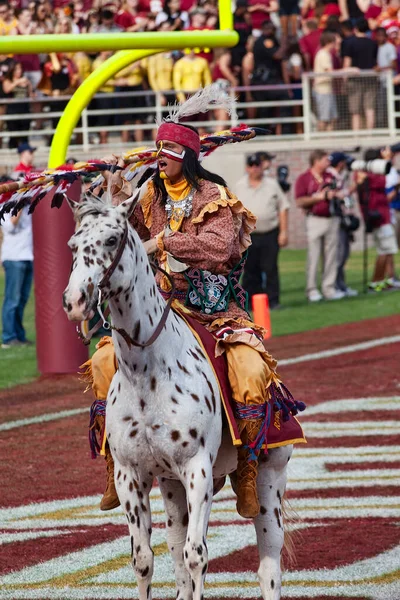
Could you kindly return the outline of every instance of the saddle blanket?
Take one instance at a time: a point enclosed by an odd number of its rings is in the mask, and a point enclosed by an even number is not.
[[[224,354],[216,357],[215,352],[216,340],[208,330],[191,316],[181,312],[177,311],[182,320],[183,318],[204,351],[213,370],[219,385],[221,398],[224,408],[226,418],[234,445],[238,446],[242,444],[234,415],[234,406],[228,376],[228,371],[227,362]],[[289,413],[289,419],[284,421],[281,410],[273,410],[267,434],[267,449],[298,443],[307,443],[301,426],[296,417]]]

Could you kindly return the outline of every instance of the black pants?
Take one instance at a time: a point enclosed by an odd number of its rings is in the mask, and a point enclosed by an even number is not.
[[[264,293],[268,294],[269,304],[271,308],[276,307],[279,303],[280,288],[279,284],[278,261],[279,246],[278,241],[279,227],[266,233],[256,233],[252,234],[252,244],[249,248],[248,255],[243,278],[243,286],[249,295],[250,300],[253,294]]]
[[[345,265],[350,255],[350,250],[351,236],[348,231],[340,227],[339,231],[338,250],[338,268],[336,282],[336,289],[346,292],[347,288],[345,277]]]

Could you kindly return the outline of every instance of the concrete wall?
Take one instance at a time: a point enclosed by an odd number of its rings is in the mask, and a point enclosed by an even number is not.
[[[289,248],[305,248],[306,244],[304,211],[296,207],[294,196],[294,182],[299,175],[309,168],[309,155],[315,148],[322,148],[328,152],[341,150],[346,151],[354,150],[354,146],[335,143],[329,146],[322,144],[304,145],[292,140],[287,142],[287,150],[281,149],[282,143],[275,149],[277,144],[254,142],[248,144],[244,143],[225,147],[217,151],[203,162],[205,167],[216,172],[224,177],[233,190],[236,182],[245,174],[245,163],[247,155],[257,151],[265,150],[276,155],[276,159],[272,163],[272,173],[276,174],[276,167],[281,164],[289,165],[290,173],[289,182],[293,185],[288,195],[291,203],[289,214]],[[356,232],[356,239],[353,245],[353,249],[362,249],[362,228]],[[355,157],[360,157],[364,149],[352,153]],[[373,142],[367,147],[376,147]]]

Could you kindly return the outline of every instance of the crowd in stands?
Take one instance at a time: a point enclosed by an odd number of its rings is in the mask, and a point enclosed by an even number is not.
[[[101,92],[144,92],[151,90],[162,92],[162,103],[184,99],[184,94],[214,81],[227,88],[241,86],[249,88],[241,93],[241,99],[249,102],[302,99],[301,78],[305,71],[326,72],[345,69],[354,75],[364,70],[392,71],[395,85],[400,85],[400,0],[287,0],[236,0],[234,26],[239,35],[239,43],[232,49],[197,48],[193,50],[169,52],[134,63],[104,85]],[[212,30],[218,28],[218,0],[76,0],[72,2],[60,0],[0,0],[0,35],[11,35],[126,32]],[[53,112],[62,111],[64,104],[50,99],[61,96],[70,96],[83,80],[100,64],[109,58],[110,53],[90,54],[77,52],[69,54],[29,54],[0,57],[0,114],[15,115],[42,112],[44,107]],[[375,106],[386,97],[384,73],[381,79],[365,77],[362,86],[359,81],[347,82],[329,77],[315,77],[313,88],[313,102],[320,131],[339,127],[359,129],[364,125],[368,128],[383,126],[375,117]],[[112,126],[145,123],[153,102],[150,94],[143,93],[134,99],[120,96],[98,98],[92,108],[109,110],[99,118],[104,129],[100,135],[100,143],[107,142],[107,127]],[[288,115],[301,116],[301,105],[292,107],[266,108],[247,107],[244,116],[250,119],[256,117],[278,119]],[[8,146],[15,147],[27,140],[28,119],[7,119],[7,129],[13,133]],[[269,127],[277,134],[284,132],[285,125],[278,122]],[[289,125],[291,132],[302,133],[302,122]],[[134,132],[136,141],[141,142],[145,133],[141,129]],[[137,109],[131,114],[126,110],[114,118],[115,110],[119,109]],[[266,90],[259,87],[286,85],[292,86]],[[122,130],[123,141],[128,141],[130,132]],[[215,119],[224,121],[225,114],[214,114]],[[39,118],[32,126],[43,127]]]

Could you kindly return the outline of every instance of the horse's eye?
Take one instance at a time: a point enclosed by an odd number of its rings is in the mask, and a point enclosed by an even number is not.
[[[115,245],[117,242],[117,238],[114,236],[112,236],[106,240],[105,245],[108,246],[115,246]]]

